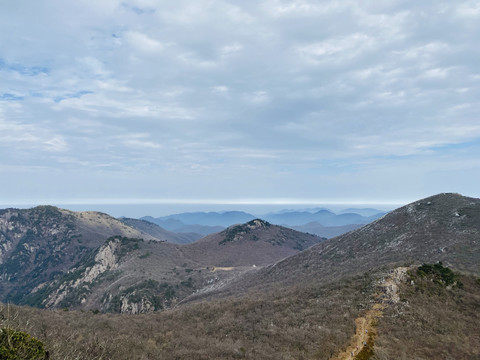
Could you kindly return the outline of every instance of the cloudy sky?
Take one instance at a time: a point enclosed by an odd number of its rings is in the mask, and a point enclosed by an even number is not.
[[[403,203],[440,192],[457,192],[479,198],[480,162],[480,4],[476,1],[418,1],[198,0],[192,1],[130,0],[37,0],[7,0],[0,3],[0,203],[242,203]]]

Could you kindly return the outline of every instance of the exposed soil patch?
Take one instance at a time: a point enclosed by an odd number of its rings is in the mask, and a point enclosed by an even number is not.
[[[355,319],[356,330],[347,347],[334,357],[330,358],[333,360],[347,360],[349,359],[364,360],[370,359],[374,352],[374,345],[377,332],[376,328],[379,320],[383,315],[383,311],[391,304],[397,303],[400,299],[398,293],[398,284],[405,279],[408,268],[404,267],[400,267],[393,270],[393,272],[380,281],[377,285],[377,291],[374,296],[375,302],[371,309],[367,310],[363,316]]]
[[[220,271],[231,271],[235,269],[232,267],[212,267],[211,271],[213,272]]]

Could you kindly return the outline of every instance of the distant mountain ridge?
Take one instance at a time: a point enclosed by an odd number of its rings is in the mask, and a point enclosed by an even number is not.
[[[254,215],[239,211],[226,211],[224,212],[190,212],[170,215],[157,218],[156,219],[164,221],[173,219],[181,222],[186,225],[220,226],[227,227],[236,224],[244,223],[252,220],[256,218]]]
[[[319,210],[318,212],[312,213],[306,211],[300,212],[290,212],[270,215],[265,217],[267,221],[277,224],[285,224],[291,226],[298,226],[313,222],[316,222],[324,226],[341,226],[353,224],[366,224],[386,214],[382,212],[371,216],[366,217],[355,213],[343,213],[338,215],[328,210]]]
[[[375,216],[381,213],[386,215],[386,213],[387,212],[372,208],[345,208],[335,213],[339,214],[352,213],[358,214],[365,217],[370,217]]]
[[[151,223],[155,224],[169,231],[180,233],[197,233],[205,236],[209,234],[221,231],[226,228],[222,226],[211,226],[198,224],[188,225],[185,224],[179,220],[172,218],[165,219],[150,217],[152,216],[145,216],[140,218],[140,220],[147,221]]]
[[[273,224],[291,227],[300,227],[310,223],[316,223],[320,225],[316,227],[311,226],[311,229],[320,229],[320,226],[327,227],[335,227],[332,229],[323,229],[318,233],[313,231],[314,234],[321,236],[325,234],[333,234],[337,235],[342,233],[342,226],[347,226],[343,232],[349,231],[353,228],[349,225],[355,224],[359,225],[366,224],[386,214],[380,210],[370,209],[358,209],[366,216],[344,210],[337,214],[327,209],[320,208],[296,211],[294,210],[281,210],[279,212],[256,216],[251,214],[239,211],[213,212],[199,212],[175,214],[156,218],[149,216],[142,217],[141,219],[154,223],[170,231],[177,232],[195,232],[205,235],[221,231],[226,227],[247,222],[256,218],[260,218]]]
[[[346,233],[357,229],[365,225],[362,224],[351,224],[340,226],[324,226],[316,222],[311,222],[306,224],[297,226],[286,226],[295,230],[303,232],[310,233],[323,237],[328,238],[332,238]]]
[[[173,232],[169,231],[154,223],[144,220],[129,218],[119,218],[122,222],[132,227],[150,235],[160,240],[166,241],[178,244],[185,244],[193,242],[201,238],[202,236],[201,234],[193,232],[188,233],[178,232]]]

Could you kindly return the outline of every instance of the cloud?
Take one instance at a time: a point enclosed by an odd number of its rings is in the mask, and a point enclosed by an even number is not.
[[[223,58],[232,56],[241,51],[242,51],[243,47],[243,45],[237,42],[238,43],[233,43],[229,45],[222,47],[221,51],[221,55]]]
[[[37,124],[26,123],[5,118],[5,110],[0,109],[0,147],[5,155],[8,153],[19,153],[25,151],[44,151],[48,153],[56,153],[65,151],[68,147],[68,146],[62,135],[56,134],[53,130],[41,125]]]
[[[162,145],[149,140],[147,139],[151,136],[148,134],[140,133],[138,134],[130,134],[122,135],[119,139],[122,143],[131,148],[138,149],[138,148],[157,149],[162,148]]]
[[[130,31],[125,34],[126,40],[135,48],[142,52],[147,53],[157,53],[163,50],[164,46],[162,43],[140,32],[134,31]]]
[[[365,34],[359,33],[355,33],[345,37],[330,39],[322,42],[309,44],[296,49],[296,52],[308,62],[316,65],[324,63],[341,63],[345,61],[353,59],[364,52],[369,50],[374,47],[375,41],[373,38]]]
[[[330,193],[355,195],[353,190],[375,195],[368,187],[370,181],[387,194],[389,190],[374,177],[396,183],[401,194],[407,194],[412,187],[429,188],[420,182],[408,181],[402,171],[413,176],[409,166],[426,177],[435,171],[448,172],[439,159],[448,158],[448,164],[462,163],[466,153],[457,148],[480,140],[478,122],[480,87],[480,66],[476,60],[479,6],[473,1],[404,2],[276,0],[233,2],[201,0],[158,3],[153,0],[121,0],[27,3],[23,0],[8,3],[0,14],[0,40],[3,45],[0,61],[0,134],[0,168],[33,166],[45,182],[52,181],[45,169],[58,169],[56,176],[77,184],[75,168],[82,169],[83,182],[94,181],[100,190],[85,185],[84,191],[100,196],[99,190],[110,192],[106,182],[123,176],[122,192],[129,183],[139,184],[138,196],[161,195],[161,189],[177,188],[176,197],[194,197],[198,191],[218,199],[235,190],[242,197],[292,193],[292,197],[307,197],[320,191],[318,185],[331,188]],[[435,188],[449,185],[439,179]],[[460,190],[474,188],[465,182]],[[50,195],[61,190],[52,186]],[[461,169],[476,175],[478,170]]]
[[[473,1],[467,1],[469,2],[465,2],[456,8],[456,13],[459,17],[466,18],[470,18],[474,19],[480,17],[480,6],[477,2]]]
[[[322,2],[322,4],[315,2],[303,0],[285,1],[274,0],[274,1],[267,2],[269,10],[274,16],[282,17],[303,16],[313,17],[321,15],[330,14],[344,10],[352,5],[347,1],[340,2],[338,1],[330,1]]]

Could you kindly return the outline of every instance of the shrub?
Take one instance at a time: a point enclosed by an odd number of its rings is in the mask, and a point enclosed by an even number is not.
[[[432,276],[438,283],[444,284],[448,286],[454,284],[456,281],[458,276],[448,267],[443,267],[442,263],[440,262],[434,264],[424,264],[418,268],[417,273],[419,276],[424,277],[428,275]]]
[[[44,347],[43,343],[24,332],[15,330],[8,328],[2,328],[0,331],[0,358],[6,360],[42,360],[48,358],[48,354]]]

